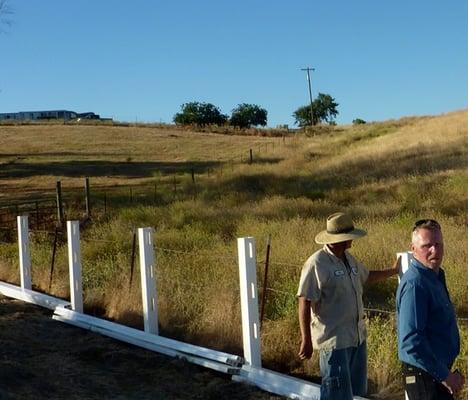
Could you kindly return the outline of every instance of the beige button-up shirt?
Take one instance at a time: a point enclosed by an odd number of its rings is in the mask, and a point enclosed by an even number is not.
[[[305,263],[302,270],[297,297],[304,297],[313,303],[319,303],[315,314],[311,309],[311,331],[313,348],[327,350],[358,346],[366,339],[367,335],[362,297],[364,284],[370,272],[350,254],[346,251],[346,258],[350,268],[348,269],[344,262],[333,254],[326,245],[322,249],[313,254]]]

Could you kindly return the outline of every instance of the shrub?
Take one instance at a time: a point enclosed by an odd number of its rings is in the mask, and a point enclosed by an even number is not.
[[[362,119],[358,118],[357,118],[352,121],[353,125],[357,125],[366,124],[366,121]]]

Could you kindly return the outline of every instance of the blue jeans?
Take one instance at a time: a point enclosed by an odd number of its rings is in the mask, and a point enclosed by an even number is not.
[[[356,347],[350,347],[338,350],[320,351],[320,367],[322,379],[320,400],[352,400],[354,396],[365,396],[367,392],[367,349],[365,340],[362,344]]]

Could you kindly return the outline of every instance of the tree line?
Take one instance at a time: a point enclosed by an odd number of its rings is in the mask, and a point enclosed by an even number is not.
[[[232,112],[231,117],[221,113],[220,109],[211,103],[191,102],[181,105],[181,112],[175,114],[173,120],[176,124],[189,125],[195,125],[202,126],[211,124],[220,125],[224,125],[228,123],[233,126],[241,128],[249,128],[252,126],[266,126],[267,122],[267,111],[255,104],[239,104]]]
[[[210,103],[198,102],[195,101],[182,104],[180,112],[174,115],[173,120],[176,124],[204,126],[212,124],[215,125],[229,125],[240,128],[249,128],[253,126],[267,126],[267,110],[255,104],[242,103],[232,110],[230,117],[222,113],[219,108]],[[300,127],[315,125],[324,122],[330,124],[334,124],[335,117],[338,115],[338,104],[333,97],[327,94],[319,93],[316,99],[309,105],[299,107],[293,114],[296,124]]]

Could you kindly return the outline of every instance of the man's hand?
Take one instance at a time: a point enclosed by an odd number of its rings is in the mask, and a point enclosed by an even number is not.
[[[301,343],[300,349],[298,355],[301,360],[310,359],[312,355],[313,351],[313,348],[311,340],[303,339]]]
[[[462,389],[464,385],[465,380],[463,376],[463,375],[458,372],[452,373],[454,372],[449,372],[449,374],[445,380],[441,383],[448,389],[451,394],[455,395],[459,393]]]

